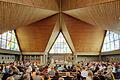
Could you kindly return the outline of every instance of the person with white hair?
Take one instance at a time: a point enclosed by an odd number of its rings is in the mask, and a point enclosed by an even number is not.
[[[63,80],[65,79],[61,77],[57,80]]]

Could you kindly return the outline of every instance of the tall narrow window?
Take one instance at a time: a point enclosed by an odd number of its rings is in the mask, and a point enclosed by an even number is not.
[[[17,41],[14,31],[13,29],[12,31],[8,31],[3,33],[3,34],[0,35],[0,48],[10,50],[19,51],[19,47]]]
[[[56,40],[51,49],[49,53],[72,53],[72,52],[65,39],[62,33],[60,32]]]
[[[120,49],[120,34],[115,33],[111,31],[107,31],[104,42],[102,49],[102,52],[104,52],[116,50]]]

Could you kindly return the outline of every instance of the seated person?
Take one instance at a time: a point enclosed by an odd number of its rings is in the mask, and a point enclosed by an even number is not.
[[[63,80],[65,79],[61,77],[57,80]]]
[[[55,75],[51,80],[58,80],[59,78],[60,77],[58,72],[56,72]]]
[[[53,67],[52,67],[50,71],[48,73],[50,76],[51,77],[55,76],[55,71]]]
[[[60,71],[63,71],[63,67],[60,65],[59,64],[58,71],[62,72]]]
[[[102,80],[105,80],[105,77],[103,76],[101,71],[98,71],[97,73],[99,78]]]
[[[81,75],[85,80],[88,75],[88,72],[85,67],[83,67],[81,73]]]
[[[70,72],[66,72],[66,77],[65,75],[64,80],[72,80],[72,77],[70,76]]]
[[[37,72],[33,79],[34,80],[42,80],[38,72]]]

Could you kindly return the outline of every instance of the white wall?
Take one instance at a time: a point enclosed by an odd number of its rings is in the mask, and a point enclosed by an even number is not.
[[[89,56],[77,56],[77,62],[82,61],[88,62],[93,61],[99,61],[99,56],[91,56],[87,55]]]
[[[81,55],[99,55],[101,53],[97,52],[77,52],[74,54]]]
[[[0,53],[3,54],[21,54],[21,52],[17,51],[6,50],[4,49],[0,49]]]
[[[88,62],[93,61],[99,61],[99,52],[77,52],[75,53],[77,56],[76,62],[80,61],[84,61]]]
[[[45,52],[22,52],[25,62],[26,60],[31,61],[39,61],[41,65],[42,65],[46,64],[47,60],[47,53]],[[38,58],[39,58],[39,59],[38,60]]]
[[[6,63],[14,62],[15,60],[15,55],[4,55],[0,54],[0,63],[3,63],[3,61]]]
[[[120,62],[120,55],[105,55],[107,56],[102,56],[102,60],[104,61],[108,61],[109,60],[111,62]]]
[[[3,61],[6,63],[14,62],[16,58],[15,59],[15,55],[17,55],[21,54],[21,52],[8,50],[2,49],[0,49],[0,63],[3,63]]]
[[[104,61],[108,61],[109,60],[111,62],[120,62],[120,50],[114,50],[116,51],[103,52],[101,54],[103,62]]]
[[[22,52],[23,55],[43,55],[47,53],[44,52]]]

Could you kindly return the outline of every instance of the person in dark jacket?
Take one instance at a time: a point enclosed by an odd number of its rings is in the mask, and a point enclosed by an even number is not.
[[[105,78],[101,73],[101,71],[97,71],[99,72],[97,73],[99,78],[101,79],[99,80],[105,80]]]
[[[70,73],[68,72],[66,72],[66,77],[65,75],[64,80],[72,80],[72,77],[70,77]]]
[[[56,72],[55,75],[51,80],[58,80],[59,78],[60,77],[58,72]]]

